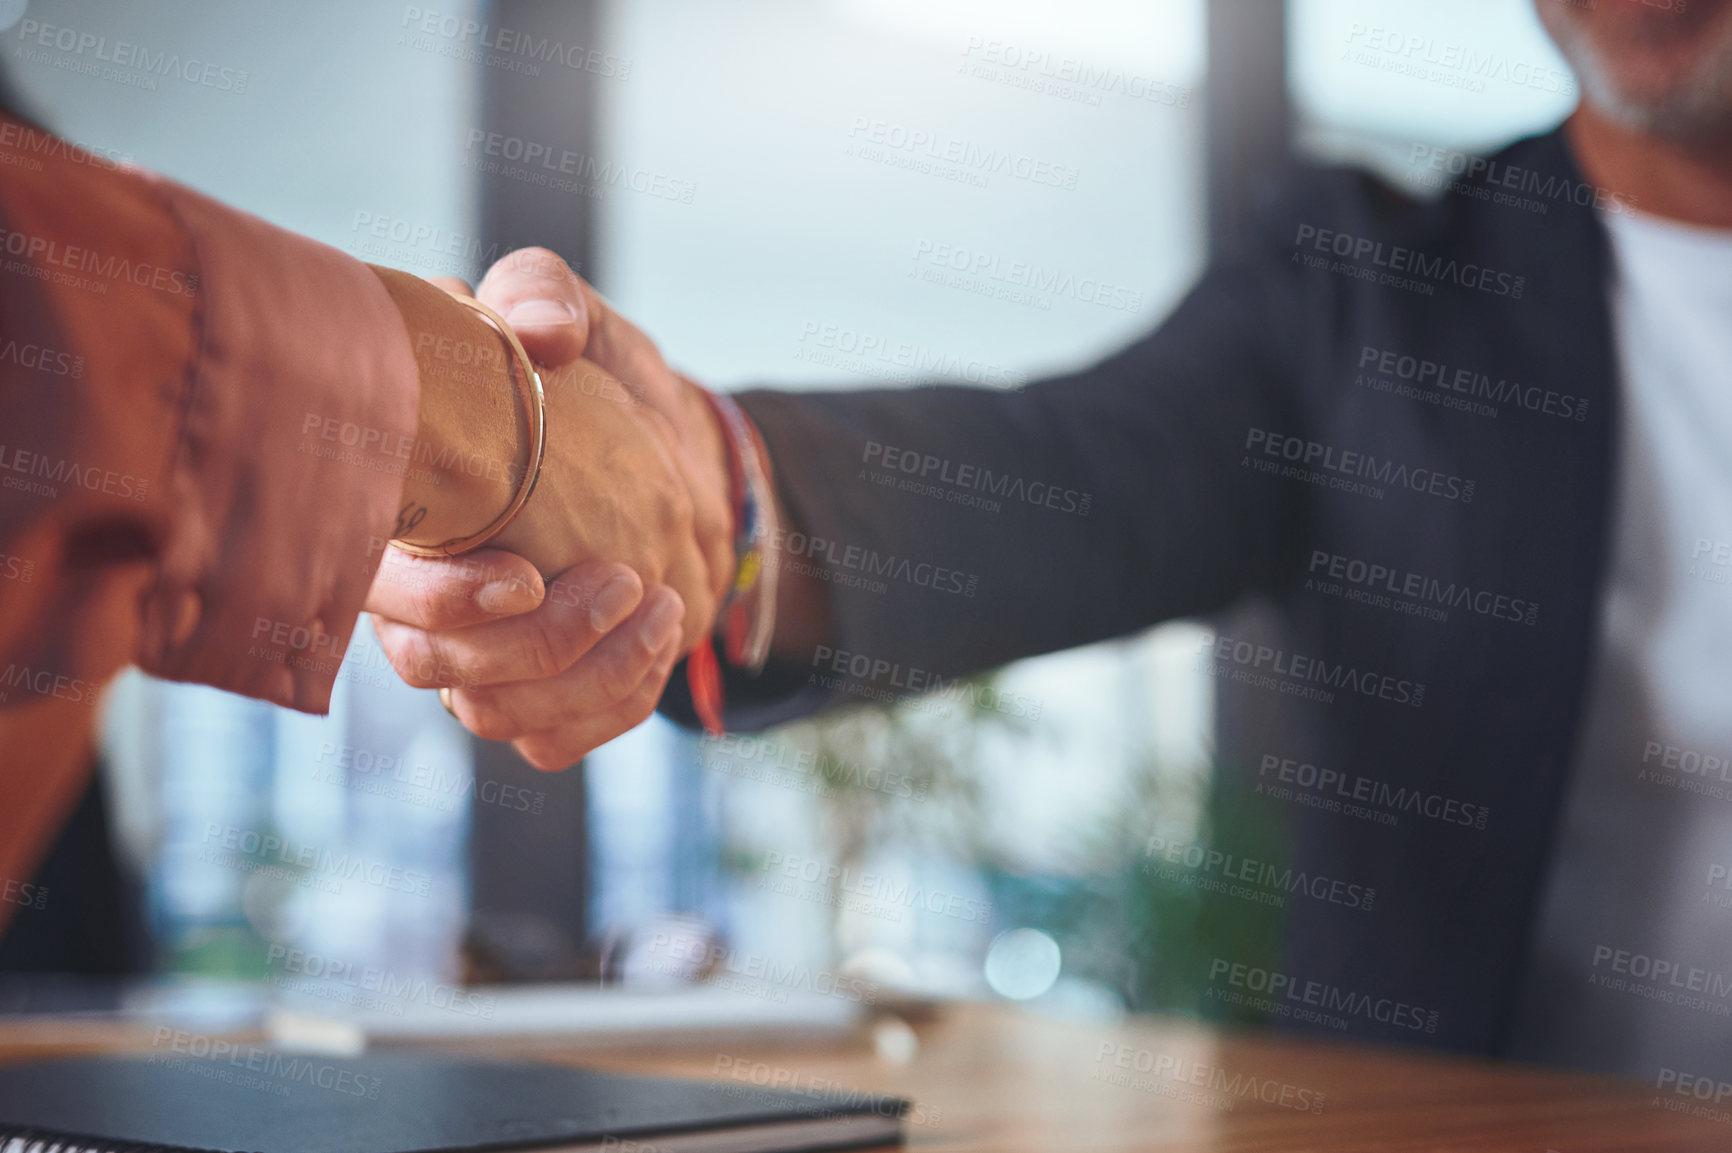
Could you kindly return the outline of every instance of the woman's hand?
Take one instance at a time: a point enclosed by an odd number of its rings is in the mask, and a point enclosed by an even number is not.
[[[512,740],[528,761],[543,769],[560,769],[644,720],[654,710],[675,662],[709,633],[733,570],[732,519],[721,436],[695,386],[672,373],[646,338],[607,311],[605,325],[594,325],[596,296],[555,254],[532,248],[506,257],[484,279],[478,297],[505,317],[541,368],[547,399],[547,454],[536,492],[519,517],[484,550],[455,559],[419,559],[390,548],[368,598],[377,634],[394,666],[410,685],[442,688],[457,719],[483,738]],[[611,373],[581,356],[586,346],[610,357]],[[439,500],[437,487],[406,491],[406,509],[421,495]]]

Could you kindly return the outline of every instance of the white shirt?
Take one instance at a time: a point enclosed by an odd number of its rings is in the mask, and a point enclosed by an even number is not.
[[[1521,1056],[1624,1073],[1653,1083],[1662,1069],[1732,1081],[1732,232],[1691,227],[1645,215],[1607,216],[1614,262],[1612,310],[1623,394],[1613,551],[1603,606],[1597,668],[1589,692],[1575,769],[1541,906],[1516,1046]]]

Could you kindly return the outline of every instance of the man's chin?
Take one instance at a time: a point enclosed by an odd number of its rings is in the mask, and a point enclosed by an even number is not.
[[[1579,77],[1586,100],[1602,115],[1633,130],[1684,140],[1720,139],[1732,130],[1732,4],[1719,0],[1700,0],[1684,11],[1634,0],[1598,0],[1598,7],[1584,12],[1554,0],[1538,0],[1542,21]]]

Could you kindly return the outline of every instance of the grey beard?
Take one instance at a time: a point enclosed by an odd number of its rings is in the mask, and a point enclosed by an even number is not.
[[[1560,48],[1578,75],[1585,99],[1607,118],[1628,129],[1685,143],[1706,141],[1724,137],[1732,127],[1732,42],[1719,45],[1692,71],[1654,99],[1635,98],[1619,89],[1589,38],[1567,24],[1554,30]]]

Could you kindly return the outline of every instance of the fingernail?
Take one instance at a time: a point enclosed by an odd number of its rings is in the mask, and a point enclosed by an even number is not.
[[[576,323],[576,310],[566,302],[553,300],[529,300],[516,304],[504,318],[515,328],[556,326]]]
[[[591,605],[592,628],[599,633],[608,632],[621,622],[638,604],[641,598],[639,584],[629,576],[623,573],[611,578],[595,596]]]
[[[484,585],[476,594],[476,603],[484,612],[503,615],[522,613],[536,608],[542,601],[542,590],[534,585],[515,577],[492,581]]]
[[[662,598],[649,611],[641,626],[641,637],[646,647],[653,652],[659,652],[668,645],[678,636],[683,612],[679,602],[671,598]]]

